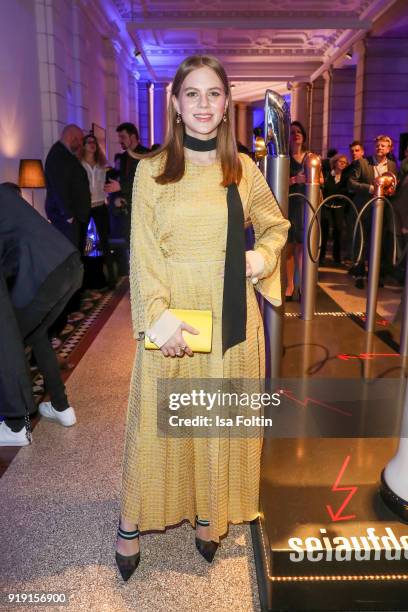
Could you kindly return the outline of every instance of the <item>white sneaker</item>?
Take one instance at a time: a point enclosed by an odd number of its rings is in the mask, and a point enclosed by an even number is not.
[[[18,432],[13,432],[7,425],[4,421],[0,423],[0,446],[18,446],[20,447],[29,445],[30,443],[26,436],[26,428],[24,427]]]
[[[76,422],[76,417],[74,409],[70,407],[62,411],[56,411],[52,406],[51,402],[43,402],[39,404],[39,411],[42,416],[48,419],[56,421],[62,425],[68,427],[74,425]]]

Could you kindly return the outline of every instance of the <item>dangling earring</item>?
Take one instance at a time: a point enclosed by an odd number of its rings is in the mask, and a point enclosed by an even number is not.
[[[226,112],[224,112],[223,119],[224,122],[227,122],[227,116]]]
[[[176,113],[176,123],[179,124],[182,122],[181,114],[180,113]]]

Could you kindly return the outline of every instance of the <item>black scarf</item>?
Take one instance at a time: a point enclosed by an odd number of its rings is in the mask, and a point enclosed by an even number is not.
[[[222,349],[223,355],[230,348],[244,341],[246,337],[247,306],[246,301],[246,268],[245,245],[244,215],[241,198],[236,184],[232,183],[228,186],[227,193],[228,222],[224,278],[222,318]],[[184,146],[189,149],[197,151],[210,151],[216,149],[217,137],[210,140],[201,140],[185,134],[184,139]]]

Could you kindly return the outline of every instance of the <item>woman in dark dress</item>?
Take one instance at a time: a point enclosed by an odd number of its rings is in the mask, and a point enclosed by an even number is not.
[[[336,265],[341,263],[342,232],[344,220],[345,200],[341,199],[333,199],[322,207],[321,223],[322,231],[322,240],[320,256],[320,264],[323,264],[326,254],[327,243],[331,227],[333,231],[333,261]],[[330,159],[330,164],[331,170],[325,177],[323,191],[324,199],[334,195],[348,195],[347,187],[348,179],[348,174],[346,170],[349,161],[345,155],[339,154]]]
[[[297,196],[289,198],[289,203],[288,218],[291,224],[288,235],[287,252],[287,276],[286,299],[288,301],[292,299],[295,291],[295,273],[297,268],[298,274],[298,278],[301,279],[302,269],[303,233],[303,225],[304,203],[303,198]],[[305,177],[303,164],[305,157],[308,152],[306,148],[306,132],[302,124],[297,121],[293,121],[291,125],[290,138],[290,169],[289,194],[298,193],[305,194]]]

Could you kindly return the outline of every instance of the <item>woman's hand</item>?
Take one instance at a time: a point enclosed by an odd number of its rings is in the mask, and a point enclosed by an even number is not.
[[[121,190],[120,184],[117,180],[109,179],[109,182],[104,184],[104,192],[107,193],[113,193],[117,192]]]
[[[252,277],[253,273],[250,261],[249,260],[248,256],[246,256],[246,277],[248,278]]]
[[[197,336],[200,332],[198,330],[184,322],[182,323],[173,335],[169,339],[165,344],[161,346],[160,350],[165,357],[171,356],[172,357],[182,357],[186,354],[193,357],[193,352],[189,346],[186,343],[183,337],[182,333],[184,330]]]

